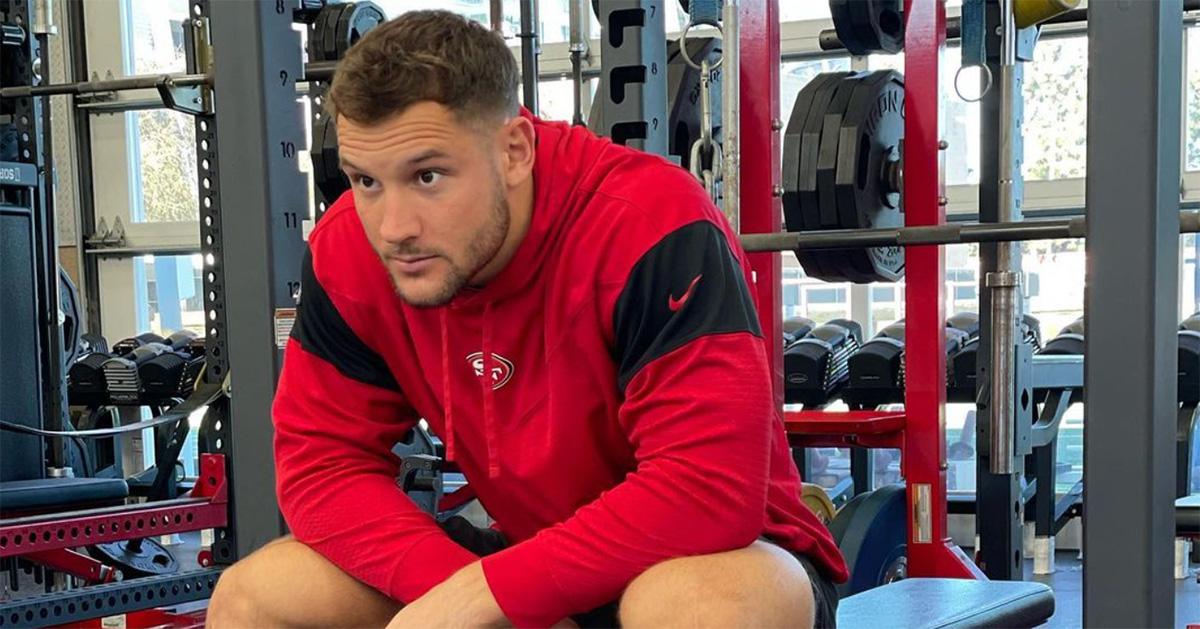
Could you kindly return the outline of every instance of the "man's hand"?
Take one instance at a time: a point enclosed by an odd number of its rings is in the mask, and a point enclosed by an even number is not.
[[[488,587],[480,562],[476,561],[458,571],[452,576],[401,610],[388,625],[388,629],[463,627],[507,627],[509,623]]]

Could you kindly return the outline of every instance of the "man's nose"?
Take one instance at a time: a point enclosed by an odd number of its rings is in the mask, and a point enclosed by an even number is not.
[[[385,241],[391,243],[402,243],[419,237],[423,230],[422,223],[417,212],[412,211],[412,207],[395,198],[385,198],[383,217],[380,226],[380,237]]]

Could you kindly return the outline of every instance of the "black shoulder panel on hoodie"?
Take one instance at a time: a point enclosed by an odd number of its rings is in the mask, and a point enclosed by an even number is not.
[[[745,331],[761,337],[760,324],[742,268],[729,246],[724,234],[710,221],[698,221],[684,226],[665,236],[636,263],[616,303],[614,321],[617,359],[619,367],[618,386],[623,390],[643,366],[701,336]]]
[[[306,251],[302,265],[301,296],[296,319],[291,335],[304,349],[332,365],[343,375],[363,383],[397,391],[399,386],[383,358],[358,337],[341,315],[319,282],[313,269],[311,252]]]

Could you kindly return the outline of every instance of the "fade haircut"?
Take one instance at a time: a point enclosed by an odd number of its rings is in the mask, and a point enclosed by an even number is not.
[[[381,122],[422,101],[437,102],[452,111],[459,123],[478,128],[505,120],[519,113],[518,99],[519,73],[516,61],[501,36],[478,23],[444,9],[408,12],[373,29],[352,47],[338,65],[325,104],[326,113],[334,121],[339,114],[359,124],[369,125]]]

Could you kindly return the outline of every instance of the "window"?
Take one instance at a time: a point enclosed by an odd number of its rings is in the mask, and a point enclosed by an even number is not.
[[[139,256],[134,259],[135,299],[140,306],[136,314],[138,332],[150,331],[165,337],[178,330],[189,329],[203,335],[204,329],[203,294],[201,273],[202,261],[200,254],[176,256]]]
[[[548,120],[572,121],[574,108],[574,85],[572,79],[564,78],[539,81],[538,98],[539,110],[538,117]],[[585,79],[588,92],[581,104],[585,121],[589,118],[592,100],[598,83],[598,78]]]
[[[134,290],[136,329],[137,333],[149,331],[164,337],[182,329],[188,329],[200,334],[204,334],[204,316],[202,278],[202,257],[197,254],[172,256],[138,256],[133,259]],[[191,429],[179,457],[187,476],[197,476],[197,434],[205,409],[199,409],[188,418]],[[154,430],[142,430],[142,445],[143,466],[148,467],[155,463]],[[150,420],[150,409],[141,408],[142,420]],[[113,338],[110,342],[121,340]]]
[[[894,301],[896,298],[896,288],[889,286],[877,286],[872,288],[871,295],[872,300],[879,301]]]
[[[166,110],[126,112],[126,134],[131,162],[129,219],[135,222],[197,221],[199,216],[197,197],[197,176],[193,120],[191,116]],[[129,43],[125,60],[126,72],[134,74],[177,72],[185,69],[182,25],[187,19],[187,0],[127,0],[125,15]]]
[[[846,301],[846,289],[842,288],[810,288],[805,293],[807,303],[812,304],[837,304]]]
[[[1180,315],[1181,320],[1196,312],[1200,312],[1200,238],[1195,234],[1189,234],[1181,238],[1181,258],[1182,272],[1181,276]]]
[[[831,19],[831,15],[829,6],[827,2],[800,2],[794,1],[790,2],[786,1],[779,3],[779,12],[781,21],[790,21],[824,19],[828,20]]]
[[[1024,177],[1028,180],[1047,180],[1080,177],[1084,175],[1086,162],[1087,64],[1088,53],[1086,36],[1042,39],[1036,46],[1033,62],[1025,64],[1024,96],[1025,109],[1024,124]]]

